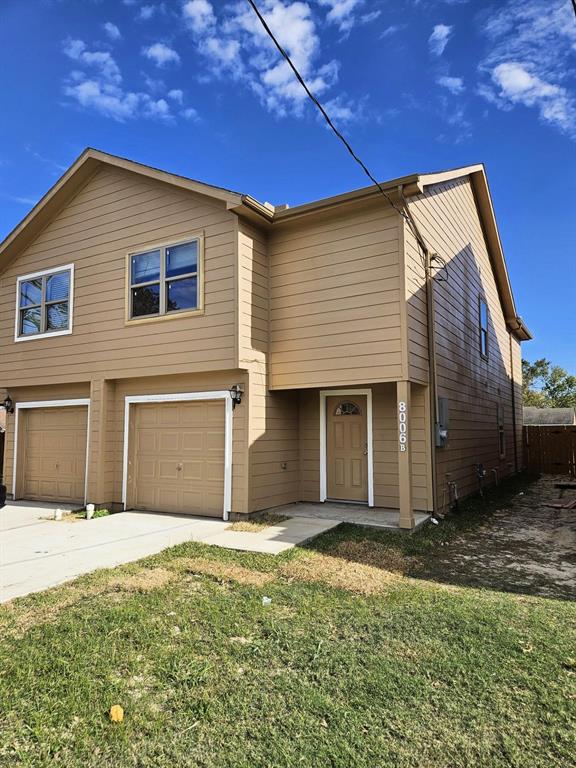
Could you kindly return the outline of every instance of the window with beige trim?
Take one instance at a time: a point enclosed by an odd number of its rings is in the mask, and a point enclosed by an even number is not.
[[[131,254],[129,258],[129,305],[128,318],[134,320],[158,317],[198,310],[200,306],[201,275],[200,242],[198,238],[191,240]]]
[[[480,297],[479,302],[479,332],[480,352],[483,357],[487,358],[489,350],[488,335],[488,307],[486,301]]]
[[[73,264],[22,276],[17,279],[16,322],[15,340],[20,341],[34,338],[58,336],[71,333],[72,321]]]

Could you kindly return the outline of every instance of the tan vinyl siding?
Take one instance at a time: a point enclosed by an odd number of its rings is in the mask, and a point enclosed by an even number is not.
[[[349,208],[345,213],[334,213],[296,222],[272,232],[269,243],[270,266],[270,384],[272,389],[341,385],[352,385],[368,381],[396,380],[402,374],[402,349],[400,323],[399,245],[397,215],[387,210],[379,203]]]
[[[249,372],[249,396],[244,404],[249,414],[248,444],[249,478],[249,511],[255,511],[287,503],[298,501],[298,403],[296,393],[269,393],[267,372],[269,341],[269,281],[268,244],[266,234],[247,222],[239,220],[239,364]]]
[[[410,380],[424,384],[428,384],[428,373],[427,304],[425,282],[424,257],[419,248],[415,238],[407,224],[403,221],[403,229],[405,248],[405,281],[408,359],[408,376]]]
[[[40,234],[37,239],[0,275],[0,355],[3,365],[3,387],[41,380],[47,383],[82,380],[89,376],[103,378],[236,368],[234,275],[235,267],[235,216],[226,210],[224,204],[117,168],[108,167],[101,169]],[[205,314],[127,326],[125,322],[126,300],[126,253],[151,245],[179,240],[196,233],[205,236]],[[68,336],[14,342],[16,280],[19,275],[69,264],[75,264],[73,333]]]
[[[502,476],[514,470],[514,444],[513,440],[510,341],[492,268],[475,202],[473,191],[468,176],[432,187],[410,204],[419,225],[430,247],[448,262],[447,282],[435,282],[436,347],[438,395],[449,400],[449,435],[447,448],[437,449],[438,500],[441,504],[448,479],[456,482],[461,496],[477,489],[476,465],[481,462],[488,473],[487,482],[493,482],[493,468]],[[486,299],[489,312],[489,357],[485,360],[479,352],[479,296]],[[497,403],[503,407],[506,438],[506,456],[501,460],[498,448]],[[412,373],[420,368],[423,333],[422,340],[412,339],[410,364]],[[420,277],[413,282],[414,298],[408,302],[420,312]],[[518,342],[512,341],[518,358]],[[519,378],[518,363],[515,372]]]
[[[299,501],[299,456],[298,433],[298,392],[269,392],[266,388],[262,376],[254,372],[251,377],[249,463],[250,461],[250,496],[249,511],[255,511],[293,502]]]

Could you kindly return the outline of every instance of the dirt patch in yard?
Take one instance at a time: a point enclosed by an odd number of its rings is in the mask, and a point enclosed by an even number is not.
[[[398,575],[405,575],[418,564],[418,558],[408,556],[384,543],[367,540],[347,540],[338,543],[333,550],[335,555],[346,560],[382,569]]]
[[[223,581],[231,581],[250,586],[260,586],[275,580],[275,574],[252,570],[230,562],[225,562],[207,559],[208,558],[184,558],[174,561],[178,568],[182,568],[189,573],[211,576]]]
[[[454,538],[422,560],[411,574],[423,578],[429,578],[450,583],[475,586],[553,598],[574,600],[576,596],[576,510],[558,510],[548,507],[545,503],[558,501],[558,490],[554,488],[554,484],[567,478],[546,475],[512,498],[509,504],[499,509],[481,526]]]
[[[106,585],[105,591],[121,591],[128,592],[145,593],[160,589],[176,579],[176,575],[173,571],[163,568],[159,568],[146,569],[134,574],[123,574],[110,578]]]
[[[370,595],[382,593],[389,587],[391,583],[396,582],[401,578],[401,573],[390,570],[384,570],[382,566],[364,564],[350,559],[345,559],[345,555],[331,555],[315,553],[308,554],[287,563],[280,568],[281,574],[287,578],[303,581],[324,583],[332,587],[364,595]]]

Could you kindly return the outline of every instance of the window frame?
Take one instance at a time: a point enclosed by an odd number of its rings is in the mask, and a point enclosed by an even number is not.
[[[480,296],[478,300],[478,320],[479,342],[479,349],[481,357],[486,360],[489,358],[489,315],[488,304],[486,300],[483,296]],[[482,309],[483,305],[486,309],[486,327],[483,326],[482,319]],[[485,350],[484,352],[483,345],[484,340],[485,342]]]
[[[15,330],[14,341],[19,342],[50,338],[72,334],[73,330],[74,286],[74,264],[72,263],[23,275],[17,277],[16,286],[16,297]],[[26,308],[20,306],[20,292],[22,283],[35,279],[46,277],[63,272],[69,272],[69,288],[68,303],[69,307],[68,320],[68,327],[62,330],[48,331],[24,335],[20,333],[20,314],[21,310]],[[47,305],[45,298],[44,280],[40,305],[32,305],[41,307],[41,312],[45,310]],[[61,301],[54,301],[47,304],[62,303]]]
[[[204,314],[204,233],[196,232],[174,240],[143,244],[131,249],[126,255],[126,266],[125,270],[126,294],[125,324],[130,325],[162,321]],[[185,309],[167,312],[165,308],[165,293],[167,285],[172,282],[194,276],[194,273],[188,273],[171,278],[166,278],[165,272],[166,258],[166,249],[192,242],[196,241],[198,245],[198,254],[196,275],[197,283],[197,307],[193,309]],[[160,307],[164,306],[164,313],[132,317],[132,287],[143,287],[156,284],[160,285]],[[160,274],[158,280],[152,280],[139,284],[132,284],[131,265],[132,257],[154,250],[160,251]]]

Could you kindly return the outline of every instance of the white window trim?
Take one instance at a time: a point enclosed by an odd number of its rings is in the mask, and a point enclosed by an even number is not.
[[[16,298],[15,332],[14,339],[15,342],[29,341],[36,339],[42,339],[66,335],[71,335],[73,328],[73,311],[74,289],[74,264],[65,265],[17,277]],[[44,276],[65,271],[70,271],[70,282],[68,304],[69,302],[69,327],[64,330],[25,335],[19,335],[20,307],[20,286],[22,282]]]
[[[368,453],[367,457],[368,473],[368,507],[374,507],[374,482],[373,459],[373,422],[372,389],[340,389],[336,390],[320,390],[320,501],[324,503],[327,499],[327,423],[326,398],[330,396],[341,397],[351,395],[365,395],[367,399],[367,447]]]
[[[232,488],[232,446],[233,424],[233,406],[231,393],[227,390],[215,391],[125,396],[124,420],[123,454],[122,495],[122,503],[125,511],[127,504],[127,491],[130,417],[130,405],[144,403],[181,402],[213,400],[224,400],[225,410],[225,438],[223,519],[227,522],[231,510]]]
[[[78,406],[88,406],[87,421],[86,454],[84,492],[84,504],[87,504],[87,493],[90,437],[90,407],[91,403],[90,398],[79,398],[77,399],[46,401],[27,401],[15,403],[14,449],[14,453],[12,483],[12,494],[14,499],[17,499],[16,487],[18,451],[19,429],[19,414],[21,410],[26,409],[49,408]]]

